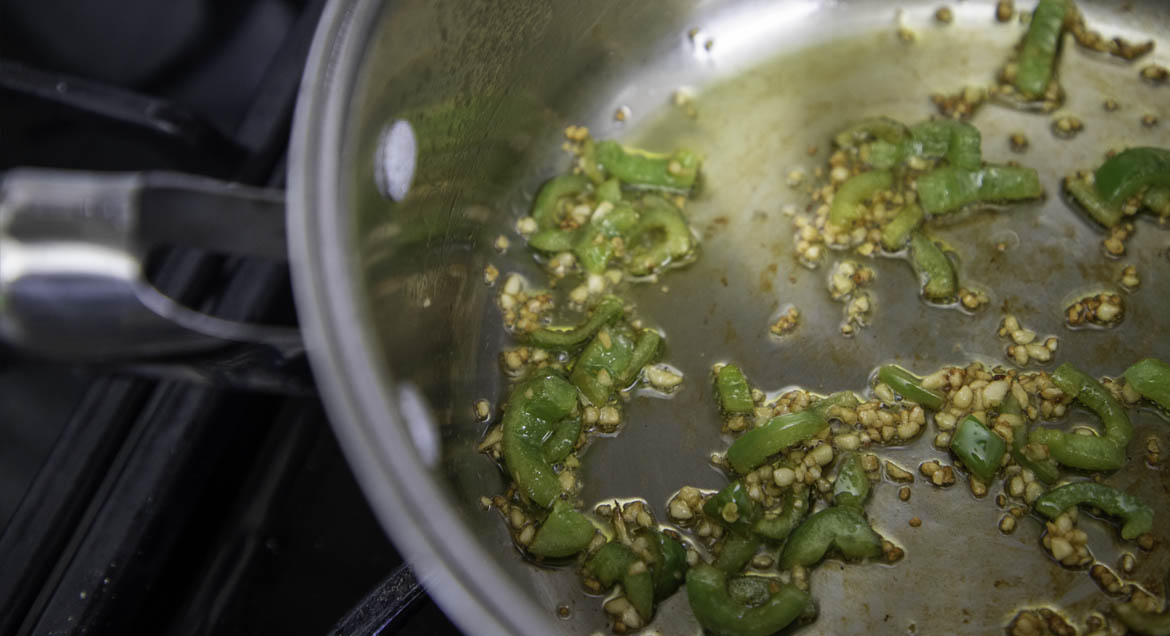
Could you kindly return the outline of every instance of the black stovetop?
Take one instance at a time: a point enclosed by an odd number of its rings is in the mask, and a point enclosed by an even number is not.
[[[53,633],[166,634],[297,634],[456,633],[449,622],[419,588],[370,511],[341,455],[316,395],[284,396],[146,377],[138,369],[42,361],[0,347],[0,636]],[[270,187],[282,187],[291,113],[303,65],[322,0],[108,0],[0,0],[0,172],[19,165],[88,170],[177,170]],[[188,250],[159,253],[149,263],[152,281],[178,299],[219,316],[284,324],[296,323],[285,266]],[[173,367],[209,362],[178,359]]]

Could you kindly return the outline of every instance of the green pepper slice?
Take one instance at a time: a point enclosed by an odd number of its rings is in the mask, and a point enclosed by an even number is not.
[[[890,118],[878,116],[860,121],[839,132],[833,139],[837,147],[852,148],[871,140],[879,140],[893,144],[900,143],[910,135],[910,130],[902,123]]]
[[[577,404],[577,389],[554,372],[546,371],[516,386],[509,397],[502,422],[502,456],[510,474],[522,492],[541,507],[549,508],[562,492],[560,482],[551,464],[545,457],[543,445],[555,423],[571,415]]]
[[[988,165],[978,169],[971,169],[954,166],[940,167],[919,177],[917,183],[917,191],[920,204],[925,211],[933,215],[949,213],[971,204],[1027,200],[1042,197],[1044,192],[1036,170],[1027,167],[1004,165]]]
[[[973,416],[968,415],[958,427],[951,441],[950,448],[970,472],[978,477],[986,484],[990,484],[998,470],[1006,450],[1006,442]]]
[[[755,504],[748,494],[746,486],[739,479],[731,482],[721,490],[706,501],[703,506],[703,512],[716,521],[730,528],[746,533],[757,516],[757,509]]]
[[[1015,397],[1009,392],[1001,404],[999,411],[1000,415],[1006,415],[1012,418],[1013,439],[1010,451],[1015,462],[1022,467],[1032,471],[1035,476],[1045,483],[1054,483],[1060,476],[1060,471],[1057,462],[1050,457],[1039,460],[1035,460],[1027,456],[1025,448],[1028,442],[1028,426],[1021,407]]]
[[[565,459],[573,451],[582,429],[582,421],[580,417],[572,416],[563,419],[553,425],[551,433],[542,445],[542,452],[546,460],[551,464],[555,464]]]
[[[529,237],[528,242],[530,247],[537,250],[547,252],[561,252],[574,250],[580,241],[579,233],[574,230],[554,228],[540,230]]]
[[[1068,177],[1063,181],[1065,190],[1082,208],[1092,219],[1103,226],[1110,228],[1120,223],[1123,217],[1123,213],[1120,207],[1113,206],[1106,202],[1098,193],[1095,187],[1082,178],[1076,177]]]
[[[1127,382],[1142,396],[1155,402],[1165,409],[1170,409],[1170,365],[1153,358],[1146,358],[1134,364],[1125,371],[1124,376]]]
[[[1053,520],[1067,509],[1079,505],[1092,506],[1114,516],[1122,518],[1124,522],[1121,532],[1122,537],[1128,541],[1153,530],[1153,510],[1136,497],[1100,483],[1086,481],[1062,485],[1047,492],[1036,499],[1033,505],[1036,511]]]
[[[727,413],[748,413],[754,410],[755,406],[750,387],[744,374],[738,366],[731,364],[727,364],[718,371],[715,378],[716,390],[722,410]]]
[[[1158,185],[1151,185],[1147,190],[1143,196],[1143,205],[1157,215],[1163,217],[1170,216],[1170,186]]]
[[[787,538],[806,516],[810,508],[807,491],[803,491],[799,494],[793,490],[787,490],[782,494],[778,511],[774,510],[764,512],[752,526],[752,531],[757,535],[771,541],[779,542]]]
[[[601,547],[585,564],[585,570],[595,576],[604,588],[608,588],[624,578],[632,565],[639,560],[637,556],[628,546],[616,541],[610,541]]]
[[[622,584],[625,596],[641,617],[648,622],[652,618],[655,589],[652,573],[646,564],[627,546],[614,540],[602,546],[598,551],[586,564],[585,569],[593,574],[604,587],[608,588],[619,582]]]
[[[1126,464],[1125,448],[1102,437],[1076,434],[1037,426],[1029,432],[1028,441],[1032,444],[1039,444],[1047,447],[1050,457],[1063,465],[1084,470],[1097,471],[1107,471],[1118,470]]]
[[[616,178],[612,178],[603,182],[596,190],[596,195],[599,202],[609,202],[615,204],[622,202],[622,193],[620,180]]]
[[[560,204],[563,199],[578,196],[586,191],[590,184],[589,180],[582,175],[568,174],[555,177],[544,184],[538,193],[534,201],[532,215],[541,230],[558,229],[561,221],[561,215]]]
[[[602,327],[622,315],[624,308],[623,302],[618,297],[608,296],[600,301],[590,317],[582,323],[574,327],[545,327],[538,329],[527,335],[526,342],[533,346],[556,350],[567,350],[577,347],[595,334]]]
[[[935,391],[923,387],[920,379],[901,367],[894,365],[885,365],[879,368],[877,379],[888,386],[897,394],[910,401],[932,410],[939,410],[945,402],[944,396]]]
[[[553,245],[558,247],[565,242],[571,241],[573,250],[586,273],[599,274],[605,271],[616,252],[613,237],[624,236],[638,224],[639,216],[632,206],[621,203],[609,209],[600,206],[591,218],[589,224],[578,233],[573,233],[564,241],[558,241]],[[539,233],[530,239],[531,245],[540,233]]]
[[[574,555],[586,548],[592,540],[596,530],[587,517],[562,500],[557,500],[547,518],[537,531],[527,550],[535,556],[547,558],[562,558]]]
[[[631,355],[630,362],[626,368],[619,376],[618,387],[629,387],[638,377],[644,367],[652,362],[658,354],[662,338],[658,332],[652,329],[644,329],[638,334],[634,349]]]
[[[619,381],[622,375],[630,365],[635,345],[631,337],[623,330],[602,327],[582,352],[568,377],[594,406],[601,406],[607,403],[617,389],[621,388]]]
[[[924,214],[920,206],[915,203],[911,203],[904,206],[890,219],[884,224],[881,230],[881,241],[884,249],[891,252],[900,250],[909,242],[911,235],[922,223],[924,219]]]
[[[1069,363],[1064,363],[1053,372],[1051,379],[1064,393],[1074,396],[1076,400],[1096,413],[1104,423],[1105,428],[1104,439],[1124,448],[1132,438],[1133,430],[1124,408],[1103,385],[1093,378]]]
[[[771,456],[789,447],[812,437],[828,426],[826,420],[811,410],[807,410],[774,417],[763,426],[750,430],[732,443],[726,454],[727,460],[738,473],[744,474],[761,465]]]
[[[952,167],[968,170],[977,170],[982,166],[981,135],[978,129],[971,124],[948,119],[924,121],[911,129],[912,138],[904,152],[908,156],[919,156],[927,158],[944,158]]]
[[[1018,71],[1014,81],[1015,86],[1026,98],[1037,98],[1044,95],[1054,73],[1057,53],[1066,18],[1070,10],[1070,6],[1067,0],[1041,0],[1033,12],[1028,31],[1024,39],[1018,58]]]
[[[779,565],[781,569],[789,569],[797,565],[809,567],[819,562],[831,548],[835,548],[845,557],[851,559],[873,558],[882,555],[882,537],[875,532],[857,509],[849,506],[832,506],[812,515],[791,534],[780,556]]]
[[[689,191],[695,183],[701,163],[697,155],[691,151],[680,149],[668,155],[623,146],[611,140],[596,143],[596,154],[597,160],[608,174],[618,178],[623,182],[636,187],[682,191]]]
[[[652,576],[654,588],[654,597],[656,601],[660,601],[672,595],[684,583],[687,568],[686,549],[682,544],[659,530],[651,529],[643,529],[636,532],[637,536],[647,538],[651,543],[655,558],[652,568]]]
[[[927,159],[945,159],[951,166],[971,170],[979,169],[982,164],[981,135],[978,129],[968,123],[945,119],[924,121],[911,127],[907,136],[896,143],[888,138],[879,138],[871,143],[866,161],[875,168],[884,169],[892,168],[912,157]]]
[[[1126,150],[1109,159],[1098,168],[1095,174],[1096,191],[1105,202],[1114,207],[1119,207],[1143,188],[1150,185],[1170,186],[1170,150],[1150,147],[1139,147]]]
[[[843,407],[850,408],[855,407],[861,403],[856,395],[851,391],[841,391],[829,395],[814,402],[808,409],[812,411],[820,417],[827,420],[829,410],[834,407]]]
[[[1104,424],[1105,432],[1100,436],[1092,436],[1038,427],[1029,432],[1029,443],[1047,445],[1051,457],[1063,465],[1086,470],[1104,471],[1120,469],[1125,463],[1125,448],[1132,436],[1132,427],[1124,409],[1101,384],[1069,363],[1064,363],[1053,372],[1052,381],[1064,392],[1070,395],[1097,414]]]
[[[833,501],[835,505],[862,508],[870,493],[871,487],[869,478],[862,464],[859,453],[852,452],[847,454],[842,458],[836,479],[833,488]]]
[[[651,571],[647,569],[636,572],[632,571],[627,574],[622,582],[626,598],[634,607],[638,614],[647,622],[652,619],[654,611],[654,585]]]
[[[945,302],[953,299],[957,293],[957,277],[953,264],[940,246],[936,242],[919,230],[911,231],[909,258],[922,286],[922,294],[926,299],[936,302]]]
[[[709,565],[700,563],[688,571],[687,578],[687,597],[695,617],[703,628],[719,636],[769,636],[779,631],[794,621],[804,612],[810,601],[809,595],[795,586],[773,581],[768,588],[774,591],[759,605],[750,605],[731,596],[727,576],[723,571]]]
[[[728,573],[734,573],[742,570],[755,555],[762,544],[762,539],[752,534],[733,530],[726,533],[713,564],[717,568]]]
[[[851,177],[841,184],[832,201],[829,213],[829,222],[838,227],[848,227],[857,221],[861,216],[860,205],[881,191],[891,188],[893,184],[893,176],[891,172],[884,170],[873,171],[860,173]]]
[[[629,271],[635,275],[646,275],[665,268],[674,262],[683,261],[694,249],[694,239],[691,234],[690,228],[682,214],[675,206],[661,197],[647,195],[642,198],[644,209],[638,223],[628,232],[627,241],[630,258]]]

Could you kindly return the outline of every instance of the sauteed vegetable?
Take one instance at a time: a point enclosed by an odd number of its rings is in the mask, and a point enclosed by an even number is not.
[[[603,604],[617,634],[642,628],[653,622],[659,604],[685,585],[687,601],[697,622],[715,635],[765,635],[816,619],[816,594],[808,574],[828,559],[857,567],[898,563],[906,554],[895,531],[873,521],[865,509],[875,482],[913,483],[915,473],[885,456],[884,448],[913,443],[929,430],[941,455],[916,467],[931,487],[948,488],[963,478],[976,499],[1002,485],[1000,531],[1008,535],[1029,517],[1046,529],[1040,545],[1059,567],[1086,568],[1106,591],[1132,590],[1090,553],[1087,533],[1078,528],[1078,508],[1119,518],[1121,540],[1144,547],[1153,542],[1154,512],[1147,502],[1107,482],[1133,459],[1134,431],[1127,411],[1144,400],[1170,410],[1170,365],[1149,357],[1101,382],[1067,361],[1051,372],[979,362],[912,371],[894,364],[878,364],[865,395],[846,389],[824,395],[797,386],[770,392],[752,384],[746,364],[716,363],[709,378],[686,378],[669,364],[669,334],[647,325],[621,291],[626,284],[658,283],[698,257],[700,234],[689,225],[686,207],[705,187],[700,155],[690,149],[640,149],[593,137],[575,125],[566,131],[574,167],[542,185],[524,222],[530,246],[550,274],[548,285],[511,277],[498,296],[506,320],[521,348],[503,354],[511,378],[502,418],[486,435],[482,448],[500,460],[510,479],[509,489],[487,503],[503,513],[519,551],[538,564],[573,568],[590,594],[609,594]],[[845,125],[835,136],[824,183],[812,189],[812,202],[792,226],[798,263],[813,268],[835,250],[905,259],[917,275],[923,300],[975,310],[989,304],[986,296],[963,287],[952,249],[930,233],[948,216],[1008,211],[1046,196],[1038,171],[1025,165],[985,163],[980,130],[970,123],[937,118],[909,125],[885,116]],[[639,500],[588,502],[581,500],[581,456],[597,436],[619,434],[628,400],[666,397],[683,382],[705,383],[727,444],[711,457],[728,481],[714,492],[682,484],[666,504],[668,519],[655,519],[650,502]],[[1066,178],[1064,191],[1098,223],[1113,228],[1142,207],[1170,215],[1170,150],[1134,148],[1113,155],[1094,173]],[[1085,47],[1095,42],[1070,0],[1040,0],[1008,75],[1016,96],[1028,102],[1054,100],[1062,35],[1071,31]],[[1018,366],[1051,361],[1056,337],[1040,342],[1008,314],[1000,335],[1012,340],[1009,356]],[[1170,621],[1135,592],[1130,602],[1113,605],[1115,616],[1138,633],[1170,634]],[[829,276],[832,299],[852,303],[873,273],[853,261],[839,261]],[[1121,316],[1120,301],[1101,294],[1077,300],[1082,321],[1113,325]],[[1007,627],[1014,636],[1046,623],[1068,625],[1050,610],[1022,609]],[[547,324],[560,280],[582,280],[568,295],[566,326]],[[1097,415],[1103,428],[1069,427],[1066,420],[1075,403]],[[1114,43],[1108,52],[1137,56],[1141,47]],[[911,489],[903,485],[898,498],[909,503]]]

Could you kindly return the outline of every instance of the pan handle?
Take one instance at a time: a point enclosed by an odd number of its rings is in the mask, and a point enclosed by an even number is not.
[[[146,278],[144,260],[150,250],[167,244],[285,261],[284,193],[167,172],[99,173],[17,168],[0,176],[0,339],[24,350],[51,357],[106,362],[134,358],[174,356],[213,350],[231,342],[258,344],[287,359],[302,355],[304,346],[296,328],[257,325],[218,318],[185,306],[160,291]]]

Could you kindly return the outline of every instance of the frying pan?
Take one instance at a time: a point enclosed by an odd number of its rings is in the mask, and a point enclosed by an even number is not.
[[[443,609],[468,633],[586,633],[607,631],[600,598],[585,596],[574,573],[524,562],[498,515],[478,503],[507,487],[499,467],[475,449],[487,425],[475,419],[472,405],[481,398],[498,405],[504,392],[497,355],[510,344],[483,273],[486,265],[544,280],[513,227],[542,181],[568,167],[559,143],[566,124],[585,124],[597,138],[617,137],[652,148],[690,147],[703,152],[706,188],[687,214],[705,238],[697,263],[626,292],[643,318],[666,332],[665,359],[685,374],[684,387],[668,399],[634,396],[619,435],[594,441],[583,458],[584,500],[590,505],[617,498],[643,497],[664,522],[668,497],[682,485],[719,488],[727,479],[708,464],[708,453],[725,448],[708,376],[712,362],[735,361],[759,387],[864,391],[872,368],[892,360],[921,373],[971,360],[1006,363],[995,330],[1004,309],[1038,332],[1060,336],[1057,361],[1071,361],[1095,375],[1115,375],[1141,356],[1170,357],[1164,317],[1170,275],[1165,228],[1142,220],[1121,262],[1102,255],[1099,230],[1061,201],[1059,177],[1098,165],[1105,149],[1130,145],[1170,145],[1167,123],[1143,129],[1142,114],[1168,115],[1166,90],[1137,80],[1139,65],[1165,59],[1170,10],[1163,2],[1078,2],[1090,25],[1105,34],[1158,41],[1156,51],[1137,65],[1121,65],[1066,44],[1059,73],[1068,95],[1064,108],[1087,124],[1074,140],[1054,137],[1048,116],[988,105],[975,115],[988,162],[1020,161],[1039,169],[1048,194],[1043,202],[950,219],[937,233],[957,250],[961,279],[990,293],[991,307],[971,314],[925,305],[905,261],[875,258],[873,323],[849,340],[840,335],[841,310],[825,291],[827,269],[800,268],[793,255],[788,205],[804,206],[803,195],[785,185],[786,174],[823,165],[832,133],[851,121],[879,113],[912,123],[933,114],[928,94],[987,85],[1026,26],[995,21],[993,2],[951,2],[952,24],[932,19],[939,2],[695,1],[564,3],[334,0],[321,21],[298,104],[288,179],[289,252],[303,336],[341,444],[379,518]],[[876,528],[905,549],[907,557],[893,566],[824,563],[810,577],[821,614],[805,633],[996,633],[1021,606],[1051,605],[1079,622],[1109,601],[1085,573],[1059,568],[1038,547],[1042,523],[1024,518],[1013,535],[1000,534],[994,496],[978,501],[962,485],[938,490],[918,480],[909,503],[898,502],[894,483],[879,483],[867,509]],[[1062,308],[1079,293],[1115,288],[1122,264],[1136,265],[1142,278],[1119,328],[1070,331],[1062,322]],[[1110,482],[1139,494],[1156,509],[1156,528],[1170,522],[1165,470],[1135,459]],[[681,593],[660,605],[652,630],[672,634],[698,631]],[[1140,554],[1132,579],[1157,592],[1166,566],[1165,533],[1154,552]],[[1122,550],[1106,523],[1084,521],[1096,560],[1115,565]],[[875,450],[907,467],[942,455],[926,436],[903,447]],[[774,339],[766,328],[778,310],[791,303],[803,312],[802,324],[792,338]],[[1153,434],[1168,448],[1165,419],[1140,408],[1133,415],[1139,441]],[[695,117],[670,105],[679,89],[694,95]],[[1007,136],[1026,133],[1031,147],[1021,156],[1008,150]],[[1113,114],[1100,106],[1107,96],[1122,104]],[[511,240],[503,254],[494,245],[500,234]]]

